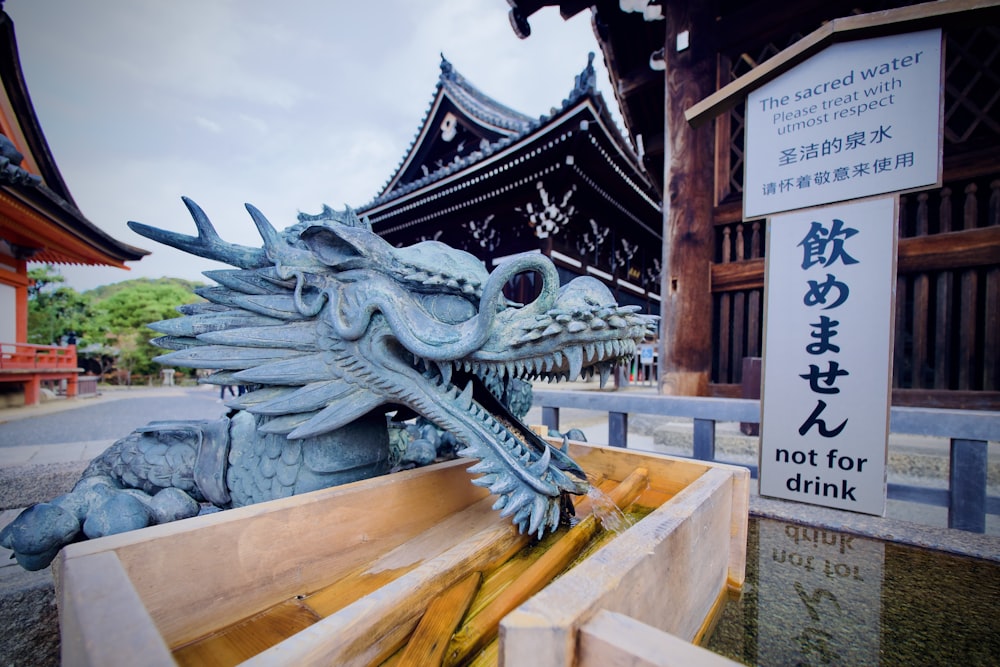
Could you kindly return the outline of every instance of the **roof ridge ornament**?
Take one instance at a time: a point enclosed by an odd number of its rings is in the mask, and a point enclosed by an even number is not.
[[[443,52],[440,53],[441,61],[440,66],[442,79],[454,79],[455,75],[455,70],[453,64],[444,56]]]
[[[592,51],[588,53],[588,62],[585,68],[575,78],[574,83],[574,87],[570,93],[568,99],[563,102],[564,107],[569,105],[588,94],[597,92],[596,72],[593,65],[596,54]]]

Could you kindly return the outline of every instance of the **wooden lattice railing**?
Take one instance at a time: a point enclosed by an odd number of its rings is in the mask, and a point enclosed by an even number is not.
[[[76,347],[72,345],[63,347],[59,346],[36,345],[21,343],[0,343],[0,370],[46,369],[57,370],[76,370],[77,364]]]
[[[997,397],[988,395],[1000,391],[1000,179],[981,177],[955,182],[900,198],[900,232],[897,269],[893,387],[895,404],[946,406],[950,399],[941,392],[951,392],[965,403],[985,400],[988,408]],[[717,225],[716,263],[711,267],[715,327],[713,333],[713,382],[721,386],[741,383],[741,359],[761,355],[764,267],[762,238],[764,222],[730,222]],[[737,389],[720,389],[717,393],[738,396]],[[969,396],[963,392],[979,392],[981,396]]]

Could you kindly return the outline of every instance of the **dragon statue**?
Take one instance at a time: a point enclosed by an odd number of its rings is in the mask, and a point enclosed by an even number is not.
[[[151,239],[236,268],[205,272],[217,285],[196,290],[205,301],[179,308],[183,316],[149,325],[163,335],[153,341],[170,352],[156,358],[160,363],[214,371],[205,382],[242,386],[246,391],[228,402],[229,413],[217,421],[155,421],[120,440],[92,462],[70,494],[30,507],[0,533],[0,541],[27,570],[44,568],[65,544],[197,514],[209,506],[227,509],[384,474],[390,469],[387,415],[398,421],[419,416],[452,436],[460,456],[478,459],[469,469],[475,483],[497,497],[494,507],[524,531],[540,536],[557,527],[568,506],[565,495],[587,493],[585,473],[566,454],[539,438],[507,409],[505,399],[518,379],[572,379],[599,373],[603,385],[616,363],[633,355],[637,344],[651,333],[656,319],[616,304],[610,291],[597,280],[581,276],[560,287],[555,265],[540,253],[524,253],[500,264],[491,274],[475,256],[432,240],[397,249],[372,232],[369,222],[348,210],[319,221],[304,221],[278,232],[255,207],[247,205],[264,247],[249,247],[223,241],[203,211],[185,197],[199,234],[191,236],[130,222],[131,229]],[[541,294],[530,304],[513,304],[503,295],[504,284],[523,271],[540,276]]]

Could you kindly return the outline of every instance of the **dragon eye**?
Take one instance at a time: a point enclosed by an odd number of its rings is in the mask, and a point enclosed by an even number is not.
[[[475,305],[461,296],[444,294],[425,294],[420,296],[423,308],[437,320],[449,324],[454,324],[466,321],[476,315],[477,310]]]

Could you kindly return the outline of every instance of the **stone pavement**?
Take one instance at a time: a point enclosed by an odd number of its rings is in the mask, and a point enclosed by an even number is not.
[[[225,409],[218,397],[218,387],[142,387],[105,389],[96,397],[51,400],[36,406],[0,409],[0,529],[12,521],[25,506],[50,499],[71,489],[88,463],[120,437],[153,419],[212,419],[224,414]],[[51,569],[27,573],[11,559],[9,550],[0,548],[0,666],[17,665],[54,666],[59,664],[59,643],[58,620]]]

